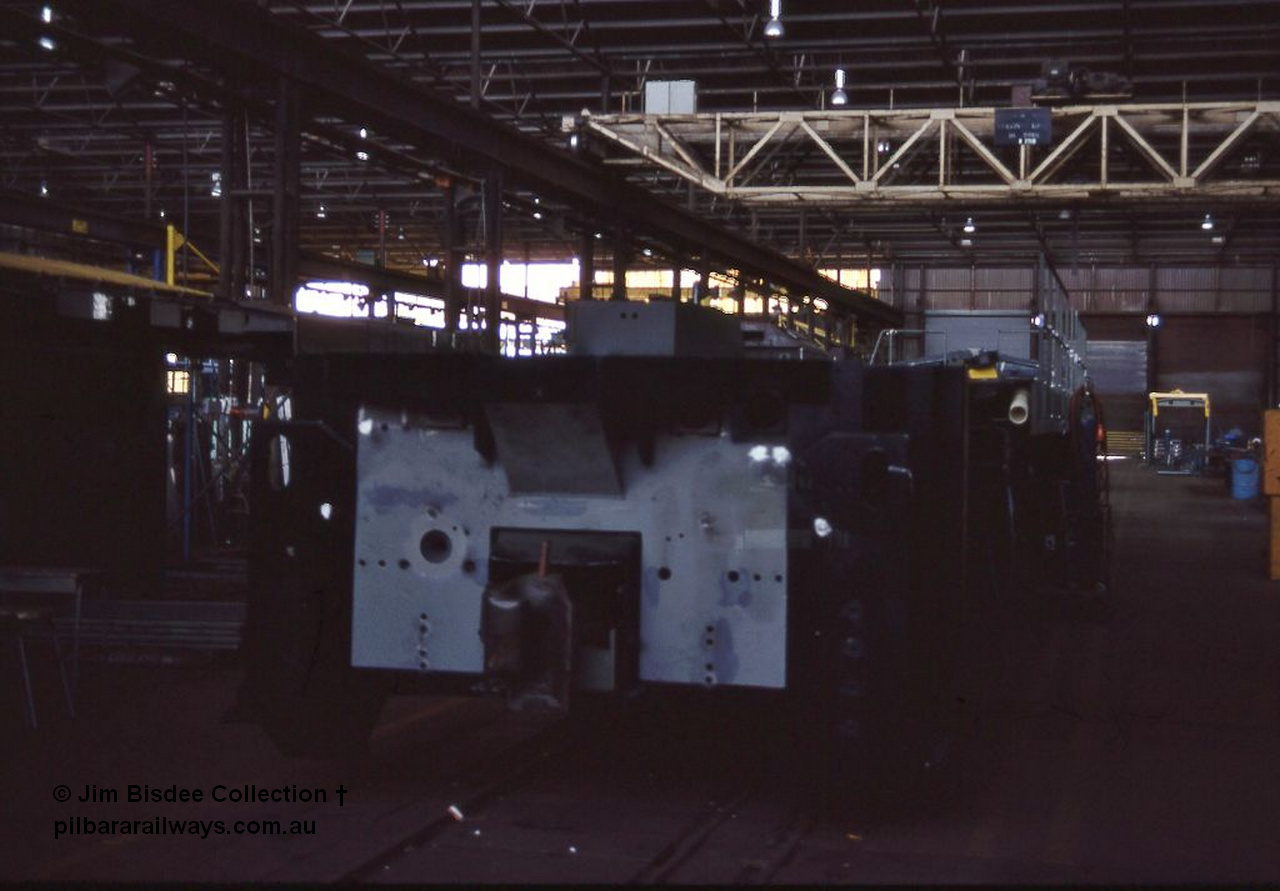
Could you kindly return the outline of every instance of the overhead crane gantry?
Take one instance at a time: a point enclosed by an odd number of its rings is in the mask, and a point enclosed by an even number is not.
[[[719,197],[754,204],[801,201],[832,206],[891,204],[954,205],[956,201],[980,202],[1092,200],[1118,198],[1158,201],[1228,198],[1236,202],[1280,198],[1280,179],[1220,174],[1222,164],[1256,132],[1280,130],[1280,101],[1065,106],[1050,109],[1054,139],[1048,146],[1016,145],[1004,156],[994,141],[995,108],[832,110],[666,115],[625,114],[583,115],[580,128],[625,150],[613,163],[663,169]],[[780,153],[807,152],[817,160],[783,182],[758,182],[762,162]],[[1125,175],[1108,162],[1110,149],[1123,142],[1144,162],[1143,177]],[[909,180],[899,174],[900,167],[921,158],[920,175]],[[959,151],[974,158],[963,177],[956,160]]]
[[[484,177],[500,171],[505,188],[520,187],[563,202],[610,229],[652,238],[668,247],[675,258],[701,257],[709,267],[738,271],[741,276],[764,281],[794,293],[823,299],[832,307],[873,326],[900,324],[900,312],[864,293],[841,286],[810,267],[662,201],[597,164],[537,141],[363,58],[338,51],[321,38],[243,0],[190,0],[181,4],[152,0],[71,0],[66,5],[91,18],[119,16],[140,43],[174,56],[174,50],[228,76],[227,89],[232,99],[241,90],[249,90],[247,72],[288,81],[326,109],[395,135],[434,153],[441,161]]]

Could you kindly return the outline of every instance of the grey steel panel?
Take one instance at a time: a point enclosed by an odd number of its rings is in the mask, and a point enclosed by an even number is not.
[[[703,686],[711,662],[717,684],[778,688],[785,687],[787,610],[786,465],[791,458],[784,447],[733,443],[727,435],[659,437],[654,467],[645,468],[633,450],[619,459],[623,497],[567,495],[525,496],[511,492],[501,465],[488,465],[474,447],[472,431],[431,429],[397,410],[366,408],[361,413],[357,461],[358,482],[353,593],[352,664],[364,667],[477,673],[483,670],[483,649],[479,634],[482,593],[487,581],[491,529],[495,527],[640,533],[642,542],[640,679]],[[448,537],[449,548],[436,548],[429,560],[420,545],[427,533]],[[706,644],[708,625],[717,629],[711,651]]]
[[[981,315],[952,315],[927,312],[925,326],[928,331],[945,337],[947,351],[970,349],[999,350],[1001,354],[1013,358],[1030,358],[1032,329],[1029,316],[1025,313],[985,313]]]
[[[486,412],[496,440],[498,454],[510,491],[515,494],[550,495],[559,494],[617,496],[622,495],[616,469],[598,412],[594,405],[525,403],[487,405]]]
[[[1087,344],[1087,364],[1090,375],[1098,391],[1104,398],[1109,395],[1144,394],[1147,390],[1147,343],[1140,340],[1122,340],[1110,341],[1090,340]]]
[[[668,301],[646,303],[615,301],[575,301],[570,305],[569,328],[570,355],[613,356],[682,356],[711,358],[739,356],[742,351],[742,334],[737,318],[709,308]]]

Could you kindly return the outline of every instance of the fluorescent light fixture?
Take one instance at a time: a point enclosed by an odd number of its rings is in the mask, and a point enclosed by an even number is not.
[[[1206,213],[1201,224],[1201,228],[1206,231],[1214,229],[1214,222],[1210,213]]]
[[[976,226],[972,217],[968,217],[963,227],[963,231],[968,234],[976,233]]]
[[[845,90],[845,71],[842,67],[835,70],[835,89],[831,96],[831,105],[837,107],[846,105],[849,99]]]
[[[764,27],[764,34],[766,38],[776,39],[782,37],[784,33],[784,29],[780,20],[781,8],[781,0],[771,0],[770,9],[770,18]]]

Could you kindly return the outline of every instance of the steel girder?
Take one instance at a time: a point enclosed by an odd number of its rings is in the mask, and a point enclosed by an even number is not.
[[[588,162],[530,138],[359,57],[340,52],[316,36],[246,2],[222,0],[188,0],[180,5],[159,0],[106,0],[83,8],[98,16],[107,5],[126,18],[138,40],[160,41],[169,53],[175,45],[218,70],[242,73],[247,68],[268,76],[291,78],[313,99],[338,112],[398,134],[440,154],[451,163],[471,169],[499,166],[505,170],[507,183],[560,199],[614,228],[624,224],[633,232],[647,234],[686,256],[709,256],[715,264],[802,294],[818,297],[872,324],[900,324],[900,313],[865,294],[837,285],[808,266],[655,199],[651,194]]]

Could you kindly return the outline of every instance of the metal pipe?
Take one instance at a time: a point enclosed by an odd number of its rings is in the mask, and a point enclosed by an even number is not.
[[[1023,426],[1029,421],[1029,390],[1025,388],[1019,388],[1015,392],[1008,409],[1008,419],[1014,426]]]

